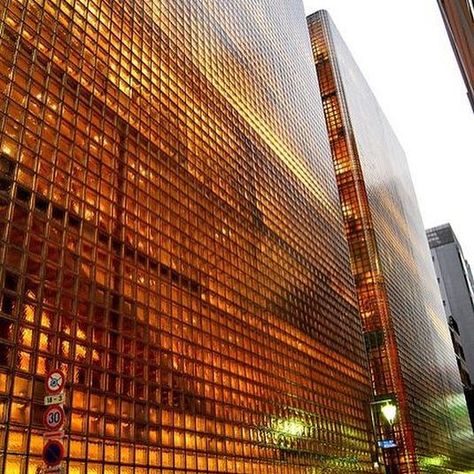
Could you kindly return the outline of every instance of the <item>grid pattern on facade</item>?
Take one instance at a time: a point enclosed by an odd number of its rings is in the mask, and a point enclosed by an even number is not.
[[[453,469],[467,470],[473,454],[472,438],[447,328],[424,234],[404,154],[376,101],[327,13],[319,12],[308,18],[310,32],[339,190],[346,231],[350,247],[352,268],[356,283],[370,366],[375,400],[384,396],[395,396],[400,409],[400,415],[393,428],[381,425],[378,437],[395,437],[397,448],[382,449],[387,466],[395,472],[449,472]]]
[[[370,391],[363,344],[329,152],[301,5],[282,0],[270,10],[264,1],[212,2],[125,1],[120,8],[106,0],[5,0],[0,7],[0,455],[0,471],[10,474],[34,473],[41,462],[44,374],[56,366],[67,373],[67,473],[302,473],[311,469],[332,469],[336,472],[371,472],[367,406]],[[293,54],[304,40],[308,45],[307,56]],[[293,79],[299,83],[300,93],[289,93]]]

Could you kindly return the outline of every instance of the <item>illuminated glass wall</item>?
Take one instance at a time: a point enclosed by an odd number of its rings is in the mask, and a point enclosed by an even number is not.
[[[328,130],[350,252],[371,372],[373,395],[372,411],[380,444],[379,456],[384,459],[388,473],[449,472],[466,472],[474,460],[474,444],[454,354],[419,210],[404,153],[376,100],[343,41],[326,12],[318,12],[308,18],[310,32]],[[393,426],[380,415],[386,399],[397,405],[398,413]]]
[[[368,403],[370,390],[363,339],[324,121],[303,9],[300,2],[251,0],[223,1],[2,0],[0,10],[0,472],[12,474],[35,473],[41,463],[44,378],[46,371],[60,367],[67,373],[67,472],[71,474],[214,473],[259,473],[372,472]]]

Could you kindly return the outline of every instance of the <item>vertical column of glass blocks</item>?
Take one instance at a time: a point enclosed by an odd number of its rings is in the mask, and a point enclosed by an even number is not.
[[[434,277],[422,224],[404,154],[366,82],[326,12],[320,12],[308,18],[310,32],[341,201],[341,206],[351,253],[352,270],[358,291],[359,307],[363,324],[371,372],[375,406],[385,398],[397,399],[399,414],[393,428],[382,422],[378,436],[382,439],[395,439],[397,447],[382,449],[386,464],[399,472],[428,472],[436,465],[440,472],[449,472],[453,469],[468,472],[472,458],[467,413],[461,402],[461,387],[457,378],[454,359]],[[450,407],[456,406],[455,414]]]

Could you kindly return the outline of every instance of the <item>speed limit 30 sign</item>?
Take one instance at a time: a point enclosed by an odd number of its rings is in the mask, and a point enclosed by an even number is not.
[[[58,430],[64,425],[65,415],[63,408],[59,405],[53,405],[48,407],[44,414],[43,420],[45,427],[51,430]]]
[[[63,472],[62,461],[64,457],[64,448],[62,441],[64,434],[65,414],[63,406],[66,397],[64,391],[66,378],[64,372],[58,369],[54,369],[48,373],[45,382],[46,395],[44,401],[46,408],[43,418],[44,425],[47,431],[44,436],[43,460],[47,467],[45,472],[53,472],[58,473]]]

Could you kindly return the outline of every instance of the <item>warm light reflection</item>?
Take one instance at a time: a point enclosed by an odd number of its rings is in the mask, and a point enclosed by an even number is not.
[[[306,474],[308,467],[341,473],[372,472],[366,401],[370,390],[364,349],[312,62],[291,52],[300,48],[299,40],[284,32],[278,20],[263,21],[259,0],[193,3],[184,9],[179,1],[125,2],[119,8],[109,0],[12,0],[0,6],[0,16],[6,19],[0,51],[0,93],[6,98],[2,109],[0,157],[0,417],[18,432],[34,433],[41,441],[44,375],[58,364],[67,374],[67,473],[241,473]],[[0,437],[0,457],[23,474],[41,460],[41,453],[12,437]],[[283,2],[289,20],[283,29],[305,33],[304,21],[294,18],[291,2]],[[301,81],[299,94],[292,93],[295,76]]]
[[[305,427],[304,423],[296,418],[290,418],[288,419],[275,419],[272,424],[272,428],[278,433],[287,436],[295,437],[299,437],[303,435],[305,431]]]
[[[352,272],[356,283],[361,320],[364,330],[373,390],[372,408],[375,434],[388,472],[418,472],[421,466],[418,458],[435,460],[444,455],[450,460],[438,473],[463,472],[472,464],[473,435],[467,433],[469,421],[464,400],[454,410],[449,407],[452,394],[459,393],[461,388],[440,297],[404,152],[346,45],[326,12],[322,11],[307,17],[340,198],[345,230],[350,250]]]

